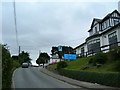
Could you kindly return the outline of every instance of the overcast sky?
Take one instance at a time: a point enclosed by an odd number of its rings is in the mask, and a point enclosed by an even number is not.
[[[100,19],[104,17],[109,13],[118,8],[118,1],[120,0],[116,0],[115,2],[69,2],[16,2],[16,10],[17,22],[18,36],[19,44],[21,47],[21,51],[23,50],[28,52],[30,53],[30,57],[35,61],[38,56],[39,52],[40,49],[42,53],[43,52],[47,52],[49,55],[51,52],[52,46],[64,45],[68,46],[72,46],[73,48],[79,45],[85,41],[86,37],[90,36],[89,35],[88,31],[92,22],[93,18],[100,18]],[[0,42],[2,42],[2,44],[8,44],[10,51],[12,55],[16,55],[18,54],[18,50],[16,44],[16,37],[14,19],[14,14],[13,3],[11,2],[2,2],[2,19],[0,16],[0,18],[2,22],[2,33],[2,41],[0,38]]]

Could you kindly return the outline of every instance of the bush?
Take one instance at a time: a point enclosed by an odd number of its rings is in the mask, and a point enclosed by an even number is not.
[[[93,64],[96,65],[97,63],[100,64],[104,64],[106,62],[107,58],[106,54],[101,52],[97,53],[93,58]]]
[[[118,72],[120,72],[120,61],[116,61],[114,64],[113,69]]]
[[[93,58],[90,58],[88,63],[90,64],[93,63]]]
[[[12,71],[11,73],[12,69],[12,61],[9,51],[4,47],[6,46],[2,46],[2,86],[3,90],[5,88],[10,88],[11,87],[11,83]]]
[[[112,61],[115,60],[113,61],[120,60],[120,47],[113,47],[110,49],[109,56]]]
[[[66,62],[64,61],[60,61],[57,65],[57,69],[59,69],[64,68],[68,66]]]
[[[19,62],[14,60],[13,61],[13,69],[19,68],[21,66]]]
[[[6,89],[5,90],[8,88],[11,88],[12,76],[14,68],[15,69],[20,66],[19,62],[12,60],[10,53],[8,50],[7,48],[6,50],[6,46],[2,46],[2,90]]]
[[[59,72],[60,74],[68,77],[71,78],[82,81],[84,81],[88,82],[101,84],[115,87],[120,87],[120,73],[100,73],[94,72],[80,71],[68,70],[64,69],[60,69]]]

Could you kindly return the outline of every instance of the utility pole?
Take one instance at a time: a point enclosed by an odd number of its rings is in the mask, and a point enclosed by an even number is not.
[[[16,42],[18,53],[19,55],[20,51],[20,48],[18,39],[18,35],[17,24],[16,13],[16,9],[15,0],[14,0],[13,4],[14,12],[14,20],[15,26],[16,38]]]
[[[19,45],[19,54],[20,56],[21,47]]]

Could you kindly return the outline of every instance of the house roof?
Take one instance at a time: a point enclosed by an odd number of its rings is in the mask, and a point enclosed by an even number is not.
[[[98,24],[99,23],[103,20],[96,18],[94,18],[92,22],[91,27],[92,28],[94,24],[95,20]],[[93,29],[90,29],[88,32],[89,32]]]
[[[91,36],[90,35],[87,39],[86,37],[86,41],[87,41],[93,38],[100,36],[100,34],[95,34]]]
[[[75,49],[76,49],[84,45],[85,44],[87,43],[85,42],[81,44],[74,48]]]
[[[107,19],[110,18],[113,13],[116,13],[120,15],[120,13],[116,10],[112,11],[114,12],[108,14],[102,19],[94,18],[92,22],[91,27],[92,28],[95,21],[99,22],[97,23],[102,23],[103,22]],[[92,29],[89,29],[91,30],[88,30],[89,33]]]

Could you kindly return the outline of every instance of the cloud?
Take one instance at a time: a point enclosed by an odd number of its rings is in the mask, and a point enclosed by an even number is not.
[[[66,2],[58,3],[52,2],[48,3],[40,2],[33,3],[25,2],[17,2],[16,5],[17,25],[18,31],[19,45],[21,46],[21,50],[24,50],[30,52],[31,58],[35,60],[39,54],[39,50],[46,52],[50,54],[50,53],[52,46],[65,45],[71,46],[74,47],[84,42],[86,37],[88,37],[88,32],[87,32],[90,28],[91,23],[93,18],[96,17],[101,18],[108,14],[109,13],[117,7],[117,3],[92,3],[94,2],[87,3],[83,2],[71,3]],[[18,53],[16,45],[15,31],[14,24],[13,4],[14,3],[3,3],[3,9],[2,13],[3,17],[2,24],[3,30],[2,35],[3,33],[3,42],[8,44],[10,47],[11,53],[14,54]]]

